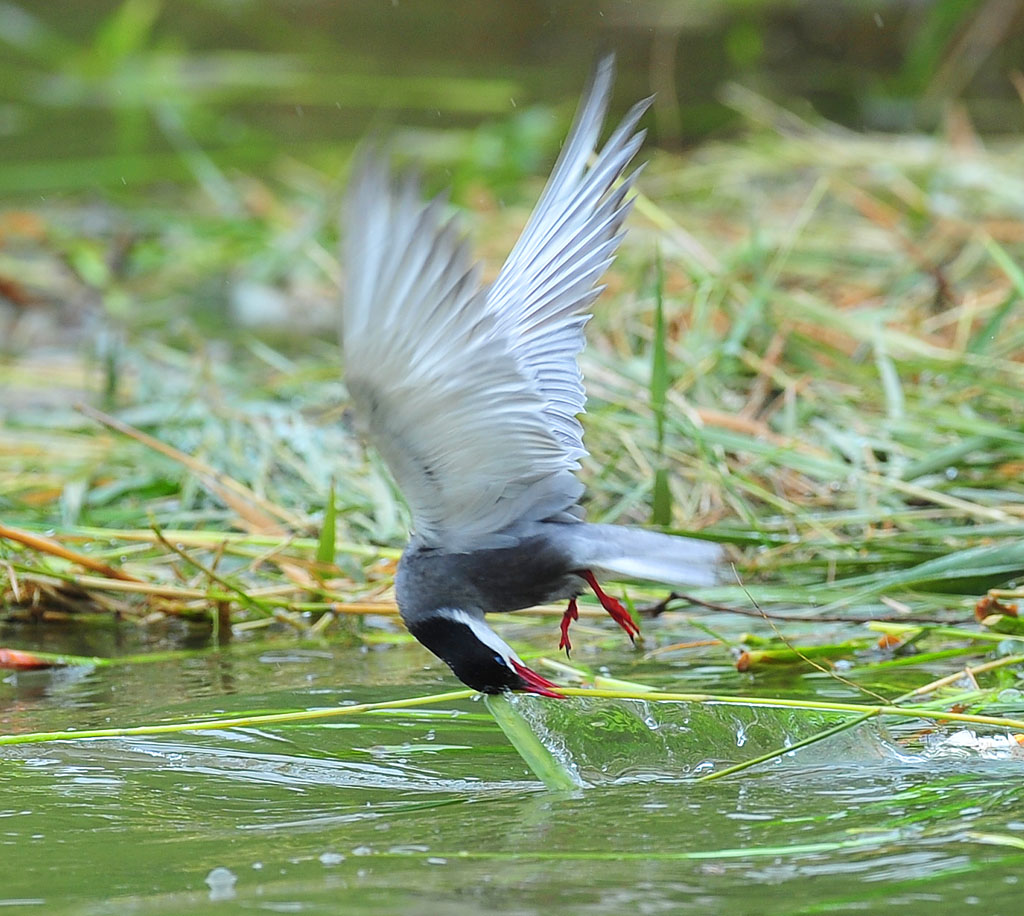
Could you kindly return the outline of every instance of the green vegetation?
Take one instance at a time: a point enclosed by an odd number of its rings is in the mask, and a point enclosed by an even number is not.
[[[615,672],[673,691],[673,658],[711,658],[753,673],[756,692],[772,693],[784,677],[810,673],[803,692],[832,679],[885,700],[969,666],[986,671],[966,711],[1004,716],[1006,689],[1017,684],[1022,631],[1012,604],[1024,575],[1024,212],[1024,147],[1016,140],[981,140],[963,119],[951,119],[949,137],[854,135],[734,86],[723,97],[744,133],[679,154],[652,150],[626,242],[588,329],[587,507],[592,519],[658,524],[732,544],[736,579],[687,597],[631,585],[635,607],[664,613],[646,628],[647,652]],[[143,627],[174,618],[221,644],[232,635],[402,646],[388,590],[407,525],[404,507],[376,457],[364,450],[350,428],[333,330],[339,283],[335,223],[349,144],[294,159],[254,136],[251,149],[274,164],[262,174],[231,169],[232,156],[207,154],[208,137],[229,125],[220,107],[257,88],[311,92],[310,75],[277,58],[204,58],[165,46],[152,34],[159,4],[129,0],[77,49],[27,15],[14,35],[22,58],[49,72],[50,103],[95,105],[114,117],[116,142],[105,172],[89,173],[93,160],[23,162],[6,188],[79,187],[121,176],[147,190],[15,201],[0,214],[0,278],[5,298],[0,375],[0,596],[7,619]],[[491,273],[525,221],[545,166],[564,125],[544,109],[528,109],[480,127],[399,132],[398,148],[422,151],[429,186],[450,183]],[[914,86],[965,13],[952,3],[917,46],[905,76]],[[442,90],[463,113],[495,110],[506,85],[470,80]],[[549,610],[518,617],[517,641],[551,654]],[[556,672],[594,682],[594,672],[540,659]],[[155,126],[171,152],[153,152],[146,136]],[[752,634],[733,631],[735,615],[745,615]],[[187,176],[185,186],[153,183]]]

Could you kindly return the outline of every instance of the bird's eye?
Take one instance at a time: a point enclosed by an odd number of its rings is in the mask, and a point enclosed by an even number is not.
[[[495,653],[493,657],[496,664],[507,667],[507,663],[503,656],[499,653]]]

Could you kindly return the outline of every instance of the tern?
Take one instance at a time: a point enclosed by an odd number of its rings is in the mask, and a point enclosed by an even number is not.
[[[344,207],[342,260],[345,279],[341,328],[346,385],[355,412],[409,505],[414,530],[397,568],[394,594],[408,631],[469,687],[488,693],[516,690],[557,697],[557,685],[531,670],[485,621],[486,613],[513,611],[567,598],[559,648],[570,649],[569,625],[578,616],[576,597],[588,587],[632,640],[640,631],[623,605],[601,589],[600,580],[611,575],[673,585],[714,583],[722,549],[717,544],[638,528],[585,522],[577,471],[586,453],[579,416],[585,412],[585,391],[578,363],[589,309],[604,287],[597,285],[620,243],[636,170],[622,178],[645,137],[637,125],[652,99],[637,102],[603,145],[598,147],[614,77],[614,59],[608,55],[595,68],[549,180],[523,232],[493,283],[484,285],[454,218],[446,220],[443,196],[424,203],[415,173],[394,173],[381,147],[371,144],[356,160]]]

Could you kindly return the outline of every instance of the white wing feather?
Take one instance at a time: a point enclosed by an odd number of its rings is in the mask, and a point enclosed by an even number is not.
[[[610,55],[600,62],[584,95],[567,140],[532,216],[487,295],[487,309],[497,316],[501,332],[507,335],[523,374],[534,381],[541,394],[552,430],[574,461],[586,454],[577,415],[585,411],[585,393],[577,358],[584,346],[583,328],[590,316],[581,314],[604,289],[595,285],[612,260],[621,238],[619,230],[632,204],[625,199],[638,169],[612,192],[612,187],[642,144],[645,132],[636,130],[637,123],[652,101],[648,98],[634,105],[587,170],[603,123],[614,76],[614,59]]]
[[[517,522],[576,515],[582,488],[574,473],[584,452],[579,421],[585,398],[576,358],[583,345],[584,310],[601,291],[593,286],[610,261],[626,211],[628,182],[613,192],[611,187],[643,140],[633,130],[646,104],[635,107],[588,170],[586,166],[604,119],[613,70],[610,57],[600,64],[540,202],[494,285],[486,291],[453,222],[443,221],[443,200],[421,203],[416,178],[392,179],[379,149],[368,149],[357,168],[347,200],[344,257],[347,287],[341,316],[347,386],[356,408],[410,506],[419,540],[454,551],[514,542],[502,531]]]

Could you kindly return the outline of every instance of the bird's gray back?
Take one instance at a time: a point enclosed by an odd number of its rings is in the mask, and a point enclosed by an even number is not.
[[[572,559],[558,537],[560,530],[575,528],[577,523],[553,523],[544,523],[541,532],[522,537],[514,545],[468,552],[453,552],[420,544],[414,539],[402,556],[396,576],[396,598],[403,617],[407,623],[441,608],[459,608],[475,614],[523,609],[580,593],[582,581],[574,572]]]

